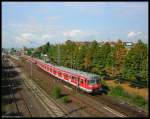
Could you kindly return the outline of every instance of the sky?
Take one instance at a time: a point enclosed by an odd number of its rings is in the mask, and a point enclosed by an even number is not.
[[[13,47],[18,48],[22,48],[23,46],[30,47],[37,47],[44,44],[48,42],[51,44],[63,43],[69,39],[73,41],[90,41],[97,40],[98,42],[115,41],[121,39],[122,41],[135,42],[140,39],[145,43],[148,43],[148,2],[2,2],[2,48],[9,48]]]

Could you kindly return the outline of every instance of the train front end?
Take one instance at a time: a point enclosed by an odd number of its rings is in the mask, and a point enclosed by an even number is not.
[[[95,77],[91,77],[89,81],[88,79],[88,86],[91,90],[91,93],[96,93],[100,91],[102,87],[101,82],[100,84],[100,80],[98,76],[93,76]]]

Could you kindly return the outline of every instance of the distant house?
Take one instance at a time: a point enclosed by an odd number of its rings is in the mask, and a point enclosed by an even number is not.
[[[100,47],[106,43],[104,42],[98,42],[99,47]]]
[[[108,44],[112,47],[114,47],[116,43],[116,42],[111,41],[107,42],[109,41],[105,42],[104,43],[104,44]]]
[[[105,44],[110,44],[111,47],[114,47],[117,42],[111,41],[103,42],[105,41],[101,42],[98,42],[99,47],[100,47]],[[126,49],[127,48],[129,51],[130,49],[134,44],[135,43],[130,42],[123,42],[123,43]],[[78,45],[82,45],[89,44],[92,42],[88,41],[83,41],[85,42],[74,42]]]
[[[87,41],[81,42],[83,41],[79,42],[74,42],[78,45],[82,45],[89,44],[92,42]]]
[[[130,51],[130,49],[133,45],[133,43],[131,42],[124,42],[124,44],[125,48],[129,49]]]

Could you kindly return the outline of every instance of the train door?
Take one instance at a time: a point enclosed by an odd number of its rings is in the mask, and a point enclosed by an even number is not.
[[[72,76],[70,75],[68,75],[68,81],[71,82],[72,82]]]
[[[53,67],[53,74],[56,75],[56,71]]]
[[[51,66],[49,69],[50,74],[52,71]]]
[[[80,83],[80,78],[78,76],[77,81],[77,87],[79,87],[80,86],[79,81]]]
[[[49,72],[49,66],[47,66],[47,72]]]
[[[69,76],[68,78],[68,74],[64,73],[63,75],[65,80],[68,80]]]
[[[62,75],[61,71],[58,71],[58,76],[61,77],[62,77]]]
[[[79,86],[84,87],[85,87],[85,79],[84,78],[80,78],[79,82]]]

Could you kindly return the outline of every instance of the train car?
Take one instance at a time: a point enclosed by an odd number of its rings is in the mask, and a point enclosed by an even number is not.
[[[73,69],[60,66],[56,66],[49,63],[45,63],[44,61],[34,58],[30,57],[27,57],[28,59],[34,63],[39,67],[45,71],[49,73],[57,78],[69,83],[74,86],[88,93],[91,93],[96,92],[100,90],[101,86],[100,80],[98,75],[93,74],[77,70],[75,70]]]

